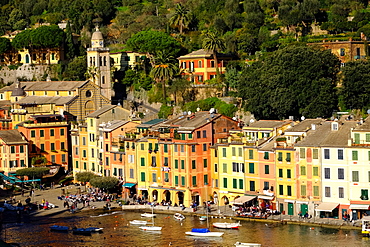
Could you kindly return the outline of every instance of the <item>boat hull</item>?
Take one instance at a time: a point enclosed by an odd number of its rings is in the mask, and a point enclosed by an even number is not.
[[[233,245],[237,246],[252,247],[260,247],[261,245],[262,244],[254,243],[247,243],[237,242]]]
[[[162,227],[156,226],[142,226],[140,227],[139,228],[146,231],[161,231],[162,229]]]
[[[192,236],[207,237],[220,237],[225,233],[221,232],[208,232],[204,233],[198,232],[187,232],[184,234]]]
[[[145,213],[140,215],[142,216],[140,217],[145,217],[152,218],[156,217],[156,214]]]
[[[149,222],[146,221],[134,220],[129,222],[131,223],[129,224],[136,225],[145,225]]]
[[[226,229],[238,229],[241,225],[238,223],[213,223],[213,227],[217,228]]]
[[[67,232],[68,232],[69,228],[70,227],[64,226],[52,225],[54,226],[50,226],[50,230],[54,231]]]
[[[185,216],[181,214],[177,213],[174,215],[174,217],[176,220],[180,220],[180,221],[185,219]]]

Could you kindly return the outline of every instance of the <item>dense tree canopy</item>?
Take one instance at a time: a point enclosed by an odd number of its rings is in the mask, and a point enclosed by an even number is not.
[[[323,117],[327,117],[331,115],[333,110],[337,108],[336,86],[340,63],[337,57],[327,50],[316,49],[312,47],[302,46],[290,46],[277,51],[244,69],[241,74],[238,89],[239,94],[245,102],[246,109],[252,112],[257,118],[266,119],[281,119],[293,116],[297,118],[303,115],[310,118]]]
[[[141,31],[132,36],[126,43],[127,48],[131,49],[135,51],[148,53],[153,56],[157,55],[157,53],[161,51],[165,51],[171,55],[175,55],[179,52],[181,47],[180,43],[166,33],[158,31]]]
[[[11,49],[11,45],[9,39],[2,37],[0,37],[0,54],[5,52]]]
[[[64,41],[64,37],[65,33],[58,26],[54,25],[50,26],[42,26],[38,28],[32,30],[30,36],[31,34],[31,41],[33,45],[42,47],[51,48],[59,47],[62,43]]]
[[[117,178],[113,177],[95,177],[90,180],[90,184],[94,187],[98,188],[103,189],[109,190],[113,188],[117,185],[119,180]]]
[[[75,174],[75,177],[77,181],[85,183],[88,182],[90,182],[90,180],[98,176],[91,172],[79,172]]]
[[[370,105],[369,99],[370,97],[370,75],[369,73],[370,69],[370,65],[369,61],[365,60],[360,60],[358,61],[350,62],[346,64],[342,71],[342,86],[340,89],[340,94],[343,100],[343,103],[347,110],[356,109],[363,109],[367,110]]]
[[[33,167],[29,168],[25,168],[17,170],[16,173],[17,176],[29,176],[27,177],[32,178],[34,177],[39,178],[45,175],[49,172],[50,168],[46,167]]]

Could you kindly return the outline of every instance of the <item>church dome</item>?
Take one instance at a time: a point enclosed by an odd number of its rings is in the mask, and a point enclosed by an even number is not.
[[[20,86],[20,82],[17,80],[15,83],[15,87],[12,91],[11,97],[12,96],[24,96],[26,94],[22,87]]]
[[[92,35],[92,38],[90,39],[95,40],[103,40],[103,36],[101,32],[97,27],[96,30]]]

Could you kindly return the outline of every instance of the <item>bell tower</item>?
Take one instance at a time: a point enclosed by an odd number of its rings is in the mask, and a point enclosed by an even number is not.
[[[97,85],[101,88],[101,94],[110,100],[111,100],[112,96],[111,76],[110,69],[110,61],[109,48],[104,47],[104,41],[103,36],[101,32],[97,26],[95,31],[92,35],[91,42],[91,48],[87,48],[87,61],[88,73],[90,77],[89,79],[93,81]]]

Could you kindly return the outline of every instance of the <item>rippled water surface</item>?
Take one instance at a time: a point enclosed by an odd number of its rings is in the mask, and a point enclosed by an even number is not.
[[[163,226],[162,232],[150,232],[139,229],[139,226],[130,225],[128,221],[136,219],[142,219],[139,213],[118,211],[113,214],[88,215],[80,213],[73,216],[69,214],[67,218],[49,219],[43,219],[36,222],[26,223],[22,225],[10,224],[3,224],[2,238],[9,242],[13,242],[18,243],[22,246],[234,246],[235,242],[240,242],[259,243],[265,246],[370,246],[370,240],[362,237],[360,231],[350,230],[340,230],[327,228],[291,225],[276,225],[257,222],[241,222],[242,225],[239,230],[226,230],[212,229],[212,231],[225,231],[224,237],[198,237],[186,236],[185,232],[191,230],[192,227],[206,227],[207,223],[199,221],[198,217],[189,216],[182,222],[176,221],[172,215],[158,214],[154,225]],[[70,232],[66,233],[58,232],[51,232],[48,227],[54,224],[81,227],[95,226],[104,228],[103,233],[96,233],[91,236],[87,236],[75,235]],[[233,222],[232,220],[226,219],[218,219],[212,218],[209,222]]]

